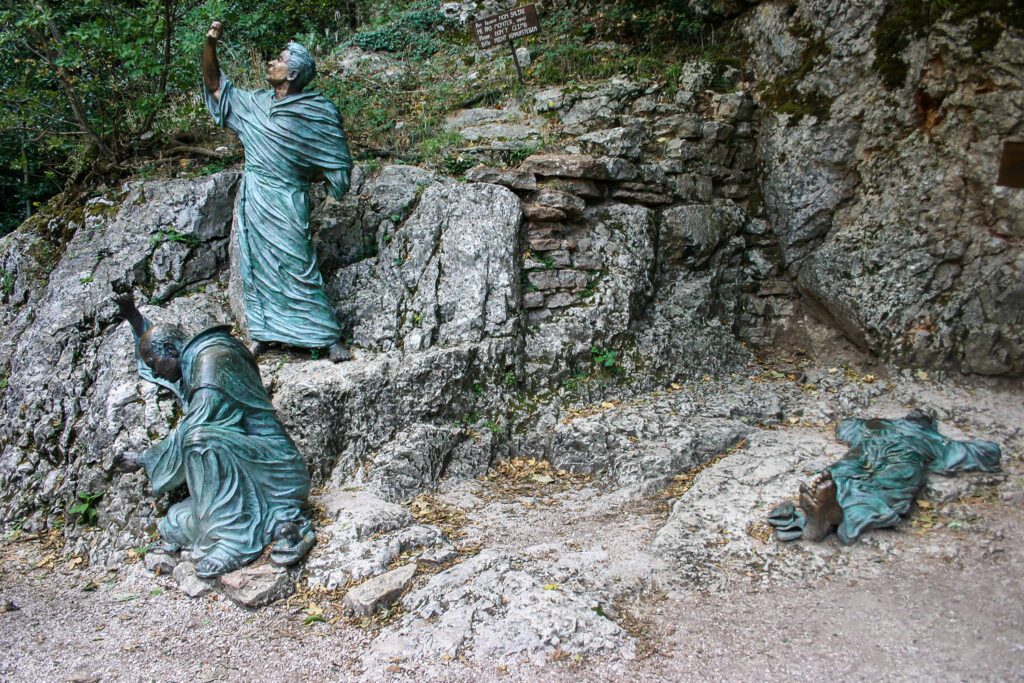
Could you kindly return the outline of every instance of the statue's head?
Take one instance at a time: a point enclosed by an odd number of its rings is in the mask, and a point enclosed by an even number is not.
[[[299,92],[311,82],[316,72],[315,61],[309,51],[301,45],[293,41],[288,43],[287,47],[279,53],[277,57],[268,62],[268,81],[272,86],[276,86],[287,81],[291,81],[294,92]]]
[[[181,373],[179,361],[181,352],[187,341],[187,337],[182,329],[174,325],[157,324],[151,327],[141,336],[139,343],[139,351],[143,360],[156,376],[174,382],[180,379]]]
[[[904,417],[905,420],[925,429],[937,430],[937,423],[934,413],[926,409],[916,408]]]

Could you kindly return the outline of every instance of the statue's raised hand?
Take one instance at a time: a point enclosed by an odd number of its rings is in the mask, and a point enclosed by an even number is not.
[[[214,21],[206,34],[206,41],[212,43],[217,43],[222,38],[223,32],[222,22]]]
[[[129,319],[133,317],[138,311],[131,291],[125,292],[116,292],[112,300],[118,308],[122,318]]]
[[[145,320],[135,303],[133,294],[130,289],[124,289],[119,286],[115,286],[115,293],[112,299],[118,309],[119,317],[128,321],[137,337],[141,337],[144,332],[146,327]],[[123,291],[116,291],[121,288]]]

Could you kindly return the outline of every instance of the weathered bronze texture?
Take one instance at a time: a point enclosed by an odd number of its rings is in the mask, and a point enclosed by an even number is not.
[[[340,330],[326,293],[309,231],[309,189],[312,181],[324,178],[332,195],[339,200],[348,190],[352,162],[337,107],[319,93],[303,91],[315,74],[315,62],[307,50],[293,41],[268,63],[267,77],[271,90],[246,91],[235,87],[220,71],[216,48],[224,29],[215,21],[206,35],[202,70],[206,105],[217,123],[237,133],[246,152],[245,171],[236,210],[236,238],[244,298],[247,331],[257,354],[272,342],[304,348],[330,348],[332,360],[345,360],[349,356],[340,342]]]
[[[199,577],[213,578],[256,560],[273,540],[270,559],[281,566],[295,563],[309,550],[315,539],[307,506],[310,478],[303,459],[278,418],[260,378],[258,367],[248,349],[230,334],[230,326],[211,327],[190,339],[175,325],[152,325],[137,309],[131,294],[121,293],[114,298],[122,315],[130,324],[134,333],[139,375],[172,391],[181,403],[184,416],[167,437],[136,457],[123,457],[116,465],[122,472],[145,468],[155,494],[165,493],[185,484],[190,496],[172,506],[157,526],[168,551],[190,550]]]
[[[771,511],[768,521],[776,530],[776,537],[783,541],[805,538],[814,541],[823,540],[834,528],[843,544],[852,542],[868,529],[895,526],[909,511],[917,493],[923,486],[929,473],[948,475],[969,471],[998,471],[1001,454],[999,446],[987,440],[955,441],[939,434],[936,420],[925,411],[916,410],[903,419],[846,419],[837,426],[837,437],[851,447],[844,458],[833,464],[809,486],[801,485],[798,505],[784,503]]]

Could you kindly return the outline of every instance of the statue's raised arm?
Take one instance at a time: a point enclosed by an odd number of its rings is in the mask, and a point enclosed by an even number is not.
[[[205,87],[213,99],[219,101],[221,93],[221,78],[220,67],[217,52],[217,45],[223,34],[222,22],[214,21],[206,34],[204,42],[202,70]]]
[[[113,464],[113,471],[130,472],[145,468],[155,494],[167,493],[185,483],[190,496],[174,504],[157,525],[167,553],[189,549],[198,577],[213,578],[256,560],[271,545],[270,561],[283,567],[298,562],[315,542],[307,501],[310,481],[306,465],[275,412],[252,355],[226,326],[215,326],[189,338],[181,328],[167,323],[150,324],[138,310],[130,292],[117,292],[114,300],[136,335],[135,347],[141,376],[173,390],[182,404],[183,416],[166,437],[140,454],[121,454]]]

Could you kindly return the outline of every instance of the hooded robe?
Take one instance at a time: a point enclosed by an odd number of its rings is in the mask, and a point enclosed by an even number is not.
[[[143,453],[139,460],[149,476],[154,493],[161,494],[187,483],[190,497],[173,505],[157,526],[163,540],[191,549],[196,562],[206,556],[223,559],[236,558],[242,565],[257,558],[271,540],[278,522],[294,522],[305,528],[309,523],[306,507],[310,478],[304,461],[276,415],[253,359],[246,347],[231,335],[229,326],[218,326],[199,333],[182,348],[180,359],[181,378],[173,383],[155,377],[139,356],[140,375],[172,390],[182,402],[184,417],[165,439]]]
[[[242,277],[247,328],[251,339],[309,348],[329,347],[340,339],[340,331],[325,291],[309,229],[309,189],[311,181],[323,174],[332,195],[339,200],[348,189],[352,163],[339,112],[333,104],[317,92],[304,92],[276,99],[271,90],[247,91],[237,88],[222,74],[219,101],[203,88],[207,106],[217,124],[236,132],[245,150],[244,175],[236,207],[239,268]]]

